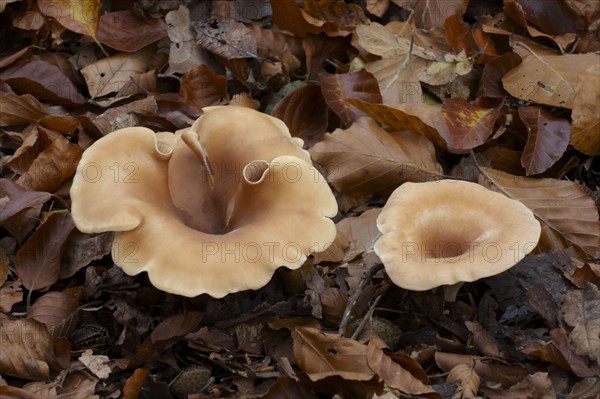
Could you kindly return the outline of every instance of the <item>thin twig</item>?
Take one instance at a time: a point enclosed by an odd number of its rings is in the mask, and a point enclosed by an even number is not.
[[[367,312],[354,332],[351,337],[351,339],[356,340],[362,331],[369,320],[371,320],[373,312],[375,308],[379,303],[383,295],[379,295],[372,304]]]
[[[359,285],[355,291],[350,297],[346,306],[343,317],[340,323],[338,331],[340,335],[344,335],[350,322],[352,318],[352,312],[360,296],[367,285],[372,279],[375,274],[383,268],[383,264],[379,263],[373,266],[367,271],[363,275],[361,281]]]

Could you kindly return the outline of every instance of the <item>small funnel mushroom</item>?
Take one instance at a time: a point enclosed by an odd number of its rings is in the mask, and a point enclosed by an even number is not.
[[[115,263],[131,276],[146,270],[153,285],[164,291],[187,296],[194,296],[205,293],[217,298],[240,290],[260,288],[268,282],[276,268],[283,266],[293,269],[300,267],[310,253],[323,250],[335,239],[336,229],[331,219],[337,212],[336,201],[324,178],[313,167],[307,152],[302,149],[302,142],[292,137],[284,124],[275,118],[247,108],[228,106],[204,108],[205,112],[191,127],[175,134],[157,133],[142,127],[121,129],[101,138],[85,151],[78,167],[71,190],[72,213],[75,224],[80,231],[88,233],[116,231],[112,254]]]
[[[421,291],[444,285],[450,301],[462,283],[498,274],[512,267],[536,247],[542,229],[531,211],[522,203],[473,183],[461,181],[442,180],[423,183],[405,183],[394,191],[377,219],[377,226],[382,234],[374,246],[374,250],[384,264],[386,271],[392,282],[405,289]]]

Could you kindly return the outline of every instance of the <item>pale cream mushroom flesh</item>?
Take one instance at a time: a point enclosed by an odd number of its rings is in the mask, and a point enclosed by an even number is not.
[[[146,271],[153,285],[166,292],[189,296],[206,293],[214,297],[222,297],[229,293],[263,287],[278,267],[299,268],[310,253],[321,251],[335,240],[336,229],[331,219],[337,212],[336,201],[323,176],[313,167],[308,153],[302,149],[302,139],[292,138],[283,121],[244,107],[205,107],[205,113],[190,128],[176,133],[156,133],[144,127],[125,128],[111,133],[97,141],[83,153],[71,190],[73,220],[80,231],[88,233],[116,231],[112,254],[115,263],[131,276]]]
[[[518,201],[474,183],[450,180],[421,183],[405,183],[393,192],[377,219],[377,226],[382,234],[373,248],[381,260],[388,275],[394,284],[406,289],[421,291],[445,285],[447,299],[452,300],[461,284],[498,274],[512,267],[536,247],[541,233],[540,223],[536,220],[531,210]]]

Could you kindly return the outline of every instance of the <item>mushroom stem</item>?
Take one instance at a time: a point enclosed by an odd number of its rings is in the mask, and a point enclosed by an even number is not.
[[[465,282],[459,282],[457,283],[443,286],[444,296],[444,300],[447,302],[455,302],[458,292],[464,283]]]
[[[206,169],[209,179],[209,184],[214,188],[214,176],[208,157],[207,151],[199,140],[197,134],[197,133],[189,129],[182,133],[181,137],[183,141],[202,161]]]

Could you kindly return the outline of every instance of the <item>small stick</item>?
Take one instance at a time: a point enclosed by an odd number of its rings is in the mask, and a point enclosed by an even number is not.
[[[375,274],[383,268],[383,264],[379,263],[373,266],[362,275],[361,281],[359,285],[355,291],[350,297],[344,312],[344,314],[339,326],[338,332],[341,336],[345,335],[349,323],[350,323],[352,316],[352,311],[356,304],[360,296],[367,285],[371,280]]]

